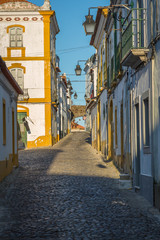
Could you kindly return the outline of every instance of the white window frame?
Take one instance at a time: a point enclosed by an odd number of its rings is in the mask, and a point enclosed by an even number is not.
[[[20,27],[12,27],[14,28],[10,28],[10,47],[17,47],[15,48],[23,47],[23,29]],[[12,32],[16,31],[15,32],[15,33]]]
[[[150,109],[149,98],[150,100],[149,95],[149,91],[146,91],[146,92],[142,94],[142,117],[143,129],[142,127],[143,135],[143,152],[147,154],[148,153],[150,153],[151,140],[150,135]],[[146,112],[146,100],[148,103],[148,109]],[[148,118],[147,116],[148,114]]]
[[[17,82],[21,88],[23,91],[24,89],[24,72],[22,68],[11,68],[10,71]],[[18,76],[18,73],[21,73],[21,76]],[[15,71],[15,73],[12,72]]]

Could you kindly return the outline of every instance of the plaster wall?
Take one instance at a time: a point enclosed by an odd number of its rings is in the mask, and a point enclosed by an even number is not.
[[[138,100],[139,104],[139,118],[140,138],[140,162],[141,174],[149,176],[152,176],[152,165],[151,160],[152,162],[151,148],[152,144],[151,131],[151,105],[150,88],[151,68],[151,63],[148,63],[145,67],[138,71],[133,77],[133,103],[134,105]],[[143,95],[148,92],[149,100],[149,117],[150,145],[150,151],[147,153],[145,153],[143,143],[143,118]],[[133,141],[133,151],[134,165],[135,171],[136,173],[135,160],[135,151],[136,147],[135,146],[136,142],[137,141]],[[136,129],[135,128],[135,124],[133,124],[133,139],[135,140],[135,133]],[[133,112],[134,120],[135,122],[135,108],[133,104]]]
[[[113,140],[115,152],[117,156],[121,155],[121,127],[120,129],[121,123],[121,105],[123,102],[123,96],[124,82],[124,80],[125,82],[124,77],[120,82],[115,89],[114,93],[113,108],[113,120],[115,124],[115,108],[117,108],[117,141],[118,143],[116,147],[115,144],[115,125],[114,128],[114,142]]]
[[[156,183],[160,183],[160,160],[159,162],[160,156],[160,114],[160,83],[159,79],[160,73],[160,41],[158,41],[156,45],[156,49],[155,58],[153,61],[153,86],[153,95],[152,97],[153,101],[152,105],[153,103],[153,151],[152,149],[153,155],[154,166],[153,170],[154,178]]]
[[[13,153],[12,148],[12,109],[14,109],[14,123],[15,133],[14,131],[15,137],[15,146],[14,150],[16,155],[17,153],[17,130],[16,132],[17,126],[17,104],[16,102],[17,94],[12,86],[8,83],[6,79],[2,73],[0,73],[0,117],[0,127],[1,131],[0,138],[0,161],[4,161],[5,159],[9,160],[9,155]],[[5,100],[6,110],[6,143],[4,146],[3,143],[3,100]],[[11,94],[12,96],[12,102],[11,99]]]
[[[66,88],[63,82],[61,81],[59,86],[60,88],[60,93],[59,97],[60,96],[59,100],[60,104],[59,115],[60,113],[59,119],[60,117],[60,133],[61,137],[64,137],[67,133],[68,124],[67,109],[67,101],[66,92]]]
[[[106,21],[106,17],[105,19],[104,15],[101,15],[101,16],[98,27],[95,38],[94,43],[94,47],[95,45],[97,49],[100,48],[100,44],[104,34],[104,29]]]
[[[105,89],[101,95],[100,97],[101,107],[101,141],[103,141],[107,140],[107,117],[108,117],[107,114],[106,110],[107,102],[107,90]]]
[[[0,33],[1,37],[0,46],[0,55],[4,57],[7,57],[7,48],[10,47],[10,37],[8,32],[7,34],[7,27],[13,25],[21,25],[25,27],[25,32],[23,32],[23,46],[25,47],[26,53],[26,57],[36,57],[34,56],[43,57],[44,55],[44,48],[43,23],[42,17],[39,13],[35,12],[30,12],[26,13],[20,12],[15,13],[7,12],[9,13],[5,12],[6,13],[1,12],[1,17],[5,20],[1,21],[0,24]],[[14,20],[17,15],[20,19],[21,20],[16,22],[15,20]],[[12,19],[11,21],[6,21],[5,19],[8,17]],[[24,17],[29,19],[28,21],[24,21]],[[35,17],[36,21],[33,20]]]
[[[91,127],[92,133],[91,131],[92,135],[92,145],[95,149],[96,148],[97,136],[97,127],[96,129],[97,123],[97,105],[96,103],[94,107],[92,107],[91,112]]]
[[[44,61],[19,61],[17,62],[21,64],[21,66],[25,67],[24,80],[24,89],[28,89],[29,98],[43,98],[45,97],[44,92]],[[6,63],[7,67],[12,67],[12,64],[16,62],[8,61]]]
[[[45,136],[45,104],[33,104],[27,103],[29,104],[23,104],[23,107],[25,107],[29,109],[29,119],[27,119],[28,124],[30,129],[30,132],[27,133],[27,141],[33,141],[37,139],[37,137],[41,136]],[[18,107],[18,111],[23,110],[25,110],[19,106]]]
[[[102,87],[104,84],[103,85],[104,81],[104,70],[105,56],[105,33],[103,33],[100,43],[99,42],[99,47],[97,52],[99,60],[99,71],[100,73],[102,69]],[[101,54],[102,56],[102,63],[101,61]],[[102,64],[102,67],[101,65]]]

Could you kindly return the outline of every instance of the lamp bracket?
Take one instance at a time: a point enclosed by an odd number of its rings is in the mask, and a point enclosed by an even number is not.
[[[88,60],[78,60],[77,63],[79,66],[79,62],[86,62]]]
[[[117,5],[105,6],[91,7],[88,9],[88,15],[90,15],[90,9],[107,9],[111,10],[115,7],[121,8],[125,8],[130,11],[131,9],[128,7],[131,5],[127,4],[115,4]]]
[[[112,7],[119,7],[117,8],[121,7],[119,8],[125,8],[130,11],[131,9],[127,6],[131,6],[128,4],[115,4],[117,5],[112,5]]]

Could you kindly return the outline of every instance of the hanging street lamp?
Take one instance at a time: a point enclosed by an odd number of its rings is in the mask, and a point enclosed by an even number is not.
[[[72,81],[68,80],[67,85],[67,86],[70,90],[71,86],[71,82]]]
[[[75,99],[77,99],[78,96],[76,92],[75,91],[74,98]]]
[[[95,27],[96,23],[93,18],[93,15],[90,15],[90,11],[89,10],[89,14],[85,16],[86,19],[84,23],[83,24],[83,25],[86,35],[92,35],[94,32]]]
[[[78,60],[75,70],[75,72],[76,76],[80,76],[82,71],[81,66],[80,68],[79,62],[86,62],[88,60]]]
[[[86,35],[93,35],[95,28],[96,23],[93,18],[93,15],[90,15],[90,9],[106,9],[111,10],[115,8],[116,7],[121,8],[125,8],[130,11],[130,7],[129,9],[130,6],[133,7],[133,3],[130,4],[132,5],[126,4],[117,4],[115,5],[111,4],[111,6],[106,6],[90,7],[88,10],[88,15],[85,16],[85,18],[86,18],[84,23],[82,24],[84,28]]]
[[[80,76],[82,71],[82,70],[79,64],[77,64],[75,70],[76,76]]]

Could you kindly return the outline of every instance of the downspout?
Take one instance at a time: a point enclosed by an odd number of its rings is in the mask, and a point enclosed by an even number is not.
[[[151,66],[151,70],[150,79],[151,83],[150,87],[151,109],[151,146],[152,158],[151,165],[152,169],[151,170],[153,178],[153,182],[155,177],[154,160],[154,155],[153,140],[154,142],[153,136],[155,124],[154,119],[154,91],[153,93],[154,89],[154,77],[153,73],[154,67],[154,59],[155,51],[155,47],[156,46],[152,45],[152,51]]]

